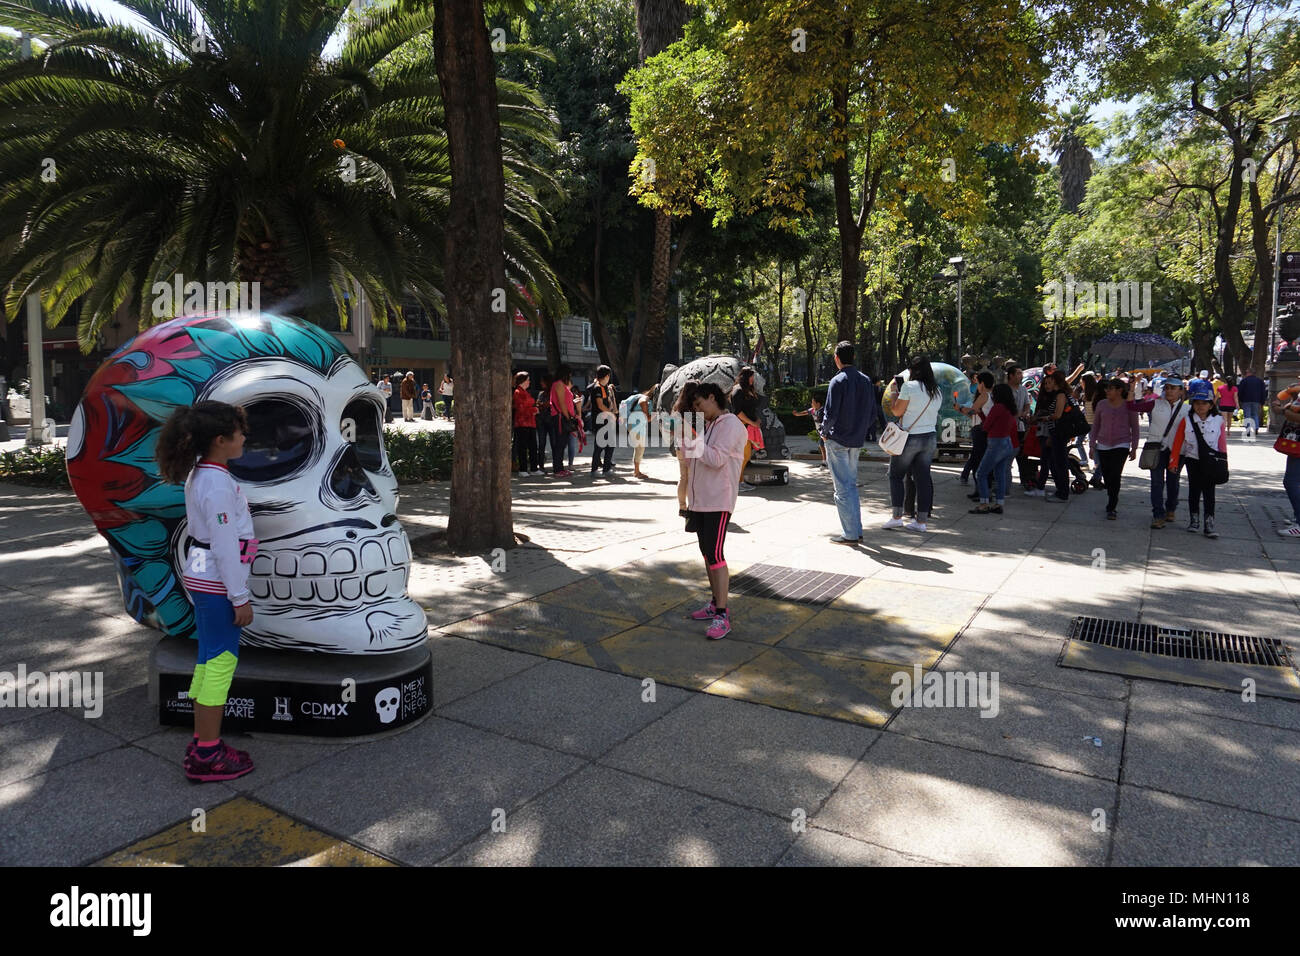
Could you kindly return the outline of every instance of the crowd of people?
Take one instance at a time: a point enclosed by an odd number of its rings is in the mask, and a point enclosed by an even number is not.
[[[414,371],[408,371],[403,374],[381,375],[374,384],[383,396],[385,405],[385,423],[392,421],[394,414],[399,411],[404,421],[416,421],[415,401],[420,401],[419,417],[431,420],[437,406],[428,382],[418,386]],[[444,376],[438,388],[443,417],[448,420],[452,419],[453,386],[452,376],[449,371]]]

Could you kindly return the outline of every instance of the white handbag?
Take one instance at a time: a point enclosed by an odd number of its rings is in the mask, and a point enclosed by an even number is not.
[[[896,423],[889,423],[881,437],[878,443],[883,450],[893,457],[902,453],[909,437],[909,432]],[[913,426],[925,413],[933,400],[932,395],[920,414],[913,420]]]

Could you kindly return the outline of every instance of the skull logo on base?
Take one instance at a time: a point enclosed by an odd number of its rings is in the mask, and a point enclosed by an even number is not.
[[[242,633],[244,642],[253,646],[344,654],[392,653],[423,642],[428,628],[422,609],[406,594],[410,555],[409,542],[396,517],[397,481],[387,460],[382,438],[383,397],[332,335],[296,319],[252,312],[176,318],[145,331],[116,351],[94,375],[68,429],[68,470],[73,489],[106,539],[118,566],[126,608],[136,619],[174,636],[193,637],[194,612],[179,571],[189,544],[183,489],[162,481],[153,455],[162,423],[177,408],[208,399],[244,406],[250,424],[244,454],[228,466],[248,499],[260,545],[249,579],[255,622]]]

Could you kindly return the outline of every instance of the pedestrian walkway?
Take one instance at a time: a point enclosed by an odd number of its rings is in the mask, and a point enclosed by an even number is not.
[[[0,710],[0,863],[371,864],[898,864],[1179,865],[1293,864],[1300,854],[1300,703],[1058,667],[1063,642],[1074,616],[1178,624],[1295,640],[1298,544],[1272,533],[1288,509],[1276,452],[1232,438],[1233,481],[1220,492],[1217,542],[1185,533],[1186,513],[1164,530],[1150,530],[1146,476],[1129,465],[1117,521],[1104,521],[1104,495],[1093,490],[1060,507],[1014,494],[1003,517],[971,516],[956,465],[936,466],[936,510],[927,534],[880,530],[889,498],[883,462],[861,464],[865,543],[856,549],[829,543],[838,526],[826,471],[795,461],[790,485],[742,494],[726,547],[737,585],[758,565],[858,578],[842,594],[818,603],[733,596],[733,634],[713,643],[684,614],[708,599],[698,548],[675,512],[676,463],[661,453],[645,459],[650,481],[516,478],[515,523],[529,543],[506,553],[456,557],[443,554],[448,485],[404,486],[399,510],[416,554],[409,589],[428,612],[434,661],[434,715],[387,737],[348,742],[241,736],[258,769],[231,784],[191,786],[179,770],[186,732],[159,727],[147,699],[148,654],[158,635],[126,618],[104,545],[71,495],[0,485],[0,670],[103,670],[108,700],[97,720],[71,710]],[[894,706],[897,674],[997,673],[998,709]],[[207,831],[194,833],[195,810],[204,810]]]

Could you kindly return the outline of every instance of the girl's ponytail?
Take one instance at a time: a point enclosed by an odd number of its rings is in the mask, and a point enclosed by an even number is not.
[[[238,430],[248,432],[247,419],[242,408],[217,401],[202,401],[191,407],[178,408],[163,425],[156,444],[155,454],[163,480],[175,484],[183,484],[193,469],[198,458],[207,453],[213,440],[220,436],[231,436]]]

